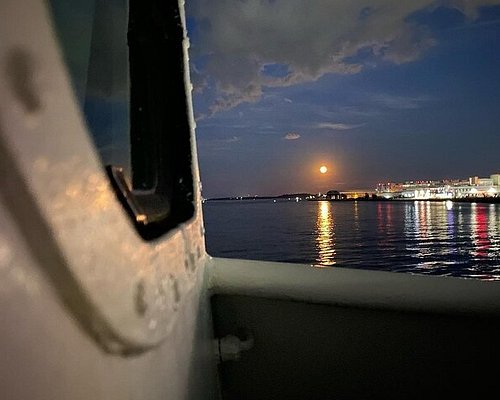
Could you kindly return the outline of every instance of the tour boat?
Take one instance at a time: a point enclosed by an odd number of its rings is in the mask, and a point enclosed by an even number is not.
[[[130,50],[132,184],[120,165],[103,166],[74,84],[65,52],[76,48],[83,34],[68,21],[64,46],[54,23],[53,1],[27,0],[3,0],[0,4],[0,394],[1,400],[28,399],[152,399],[422,399],[461,395],[481,398],[496,392],[499,351],[500,283],[476,280],[244,260],[214,258],[206,253],[195,137],[183,2],[161,0],[123,1],[59,2],[65,13],[79,14],[84,6],[108,7],[103,28],[116,29],[115,18],[129,13],[128,33]]]

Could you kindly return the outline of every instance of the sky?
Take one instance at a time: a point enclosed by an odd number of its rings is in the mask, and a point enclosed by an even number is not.
[[[500,171],[500,0],[371,0],[190,0],[186,2],[187,26],[190,39],[190,61],[199,163],[204,197],[263,195],[304,192],[315,193],[329,190],[374,189],[378,182],[430,179],[451,179],[486,176]],[[326,174],[319,174],[321,164],[329,167]]]

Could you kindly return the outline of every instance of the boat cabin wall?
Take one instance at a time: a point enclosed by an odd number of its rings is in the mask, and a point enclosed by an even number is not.
[[[155,240],[144,240],[117,199],[89,135],[88,127],[79,105],[57,36],[48,2],[7,0],[0,3],[0,234],[0,377],[0,398],[5,399],[181,399],[218,398],[216,364],[213,352],[211,320],[206,281],[206,260],[190,95],[191,88],[187,63],[187,39],[182,37],[187,124],[190,130],[194,215]],[[180,22],[185,18],[180,3]]]

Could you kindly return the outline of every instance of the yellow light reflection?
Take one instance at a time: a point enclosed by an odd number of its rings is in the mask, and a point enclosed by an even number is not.
[[[325,266],[330,266],[336,264],[335,255],[336,257],[334,225],[331,207],[332,207],[331,202],[325,201],[318,201],[318,214],[316,228],[317,235],[316,239],[318,254],[317,260],[320,265]]]

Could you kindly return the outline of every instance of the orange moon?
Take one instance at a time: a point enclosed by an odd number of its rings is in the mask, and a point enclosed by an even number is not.
[[[327,167],[323,165],[323,166],[320,167],[319,170],[321,174],[325,174],[328,170],[328,168]]]

